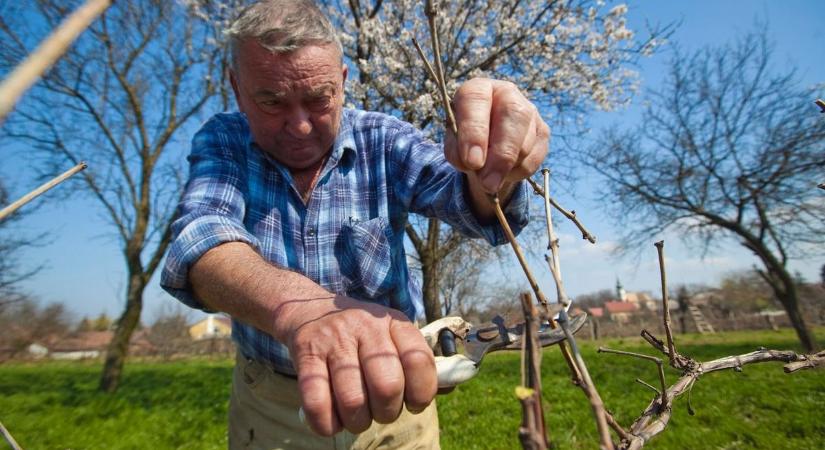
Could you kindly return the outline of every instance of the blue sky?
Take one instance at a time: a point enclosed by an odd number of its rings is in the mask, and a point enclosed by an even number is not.
[[[28,250],[20,256],[27,265],[46,264],[45,268],[36,276],[25,283],[24,288],[44,302],[64,302],[77,317],[105,312],[117,316],[123,307],[124,263],[116,241],[101,218],[97,205],[87,200],[69,199],[43,205],[21,222],[20,227],[33,234],[47,231],[53,234],[52,241],[38,248]],[[670,40],[686,50],[694,50],[708,44],[723,44],[752,29],[757,21],[768,23],[768,35],[775,45],[775,62],[789,67],[796,66],[801,80],[808,85],[825,82],[825,29],[821,22],[825,14],[825,1],[663,1],[646,0],[631,3],[628,15],[632,29],[642,30],[646,21],[653,23],[682,22]],[[608,218],[601,215],[586,181],[580,181],[574,192],[560,195],[559,200],[566,206],[577,210],[581,218],[600,240],[596,246],[584,243],[570,223],[557,221],[562,247],[562,270],[568,292],[573,296],[614,286],[617,276],[628,290],[649,290],[658,295],[658,268],[653,241],[639,259],[615,259],[609,255],[619,234]],[[716,283],[724,273],[753,267],[757,260],[733,243],[719,247],[704,255],[679,243],[678,236],[661,236],[666,242],[670,283]],[[10,147],[2,147],[0,173],[18,196],[33,184],[22,175],[30,172],[25,154],[12,154]],[[670,52],[666,49],[655,56],[642,61],[639,68],[643,87],[656,86],[663,78]],[[145,295],[144,321],[149,321],[160,308],[174,301],[157,286],[157,276]],[[632,105],[628,110],[596,115],[593,125],[597,128],[606,124],[633,125],[638,118],[637,109]],[[825,258],[794,262],[791,268],[814,280]],[[508,254],[504,264],[514,270],[512,279],[522,279],[515,258]],[[553,291],[549,275],[540,275],[540,283],[547,292]],[[544,262],[536,259],[532,264],[544,272]],[[640,94],[635,100],[636,105],[643,98]]]

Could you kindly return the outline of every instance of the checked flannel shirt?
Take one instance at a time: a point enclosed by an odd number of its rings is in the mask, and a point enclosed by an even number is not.
[[[410,212],[439,218],[470,237],[483,237],[495,245],[507,242],[499,224],[480,226],[465,199],[465,178],[444,160],[443,150],[410,125],[388,115],[345,108],[337,140],[306,205],[291,179],[289,170],[263,152],[253,142],[246,118],[242,113],[224,113],[213,116],[192,139],[189,180],[173,226],[173,238],[162,273],[161,286],[188,306],[204,310],[205,306],[194,297],[188,279],[188,270],[207,250],[232,240],[247,243],[269,262],[301,273],[331,292],[381,304],[401,311],[412,320],[423,316],[421,289],[407,267],[404,244],[404,227]],[[266,363],[282,373],[295,374],[286,347],[267,334],[233,318],[233,338],[244,356]],[[527,186],[521,182],[504,212],[516,233],[527,223],[528,198]]]

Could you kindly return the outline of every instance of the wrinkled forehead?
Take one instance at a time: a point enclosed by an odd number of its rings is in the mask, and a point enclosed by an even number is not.
[[[315,91],[326,90],[330,87],[336,89],[343,84],[343,67],[335,47],[331,45],[313,46],[306,46],[291,52],[279,53],[274,53],[260,46],[254,40],[243,44],[240,55],[239,74],[248,89],[257,90],[264,87],[270,87],[274,90],[283,91],[298,89],[305,91]]]

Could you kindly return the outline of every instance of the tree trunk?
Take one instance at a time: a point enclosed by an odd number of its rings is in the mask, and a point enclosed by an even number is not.
[[[430,323],[442,317],[441,303],[439,296],[439,282],[440,276],[439,272],[440,258],[438,259],[440,230],[440,221],[436,219],[430,219],[428,222],[428,231],[423,251],[419,255],[422,267],[423,287],[422,285],[423,301],[427,323]]]
[[[762,275],[766,282],[770,285],[776,296],[784,308],[805,352],[809,353],[813,353],[818,349],[818,345],[813,334],[808,327],[800,310],[795,282],[784,266],[780,265],[774,265],[763,258],[767,269],[767,273]]]
[[[803,348],[806,353],[815,353],[818,349],[818,345],[814,336],[810,329],[809,329],[799,308],[798,300],[795,286],[792,283],[790,287],[782,296],[777,291],[777,296],[782,304],[788,316],[791,323],[795,330]]]
[[[139,321],[142,309],[143,293],[147,284],[141,274],[130,273],[127,294],[127,303],[124,311],[117,324],[114,336],[107,349],[106,357],[99,387],[103,392],[114,393],[118,387],[126,357],[128,353],[130,339]]]

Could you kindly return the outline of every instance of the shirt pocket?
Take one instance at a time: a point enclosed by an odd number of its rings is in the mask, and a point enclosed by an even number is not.
[[[392,262],[390,241],[392,237],[392,230],[387,218],[379,217],[370,220],[362,221],[352,221],[342,225],[340,236],[341,252],[339,267],[344,278],[347,295],[363,300],[379,300],[394,288],[396,278]]]

